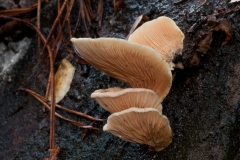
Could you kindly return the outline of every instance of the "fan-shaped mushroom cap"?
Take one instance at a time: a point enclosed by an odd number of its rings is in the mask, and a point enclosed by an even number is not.
[[[55,84],[55,99],[56,103],[60,102],[64,97],[69,90],[70,89],[70,85],[72,81],[75,71],[75,67],[68,61],[69,60],[63,59],[56,73],[55,74],[54,78]],[[51,96],[50,94],[48,99],[51,101]]]
[[[110,76],[117,78],[127,83],[131,86],[135,88],[147,88],[152,90],[157,93],[162,101],[168,93],[170,89],[172,82],[172,76],[171,71],[167,62],[161,58],[161,56],[153,49],[149,47],[135,43],[120,39],[112,38],[97,38],[99,39],[81,38],[77,39],[75,38],[70,39],[79,53],[84,59],[95,67],[104,72]]]
[[[128,40],[134,42],[154,48],[167,62],[171,62],[175,54],[181,54],[183,46],[183,42],[184,36],[183,32],[182,32],[172,19],[169,18],[164,16],[161,16],[161,17],[145,23],[137,29],[130,35]]]
[[[133,142],[141,144],[145,144],[149,145],[149,149],[152,150],[159,151],[163,149],[168,146],[171,142],[172,140],[171,129],[167,117],[161,114],[157,109],[151,108],[129,108],[129,109],[119,112],[114,113],[108,117],[107,123],[103,128],[104,131],[108,131],[122,139],[126,141]]]
[[[160,113],[162,112],[162,108],[161,101],[157,94],[153,91],[148,89],[142,88],[131,88],[123,89],[116,87],[115,88],[101,89],[94,91],[91,95],[91,97],[95,99],[103,108],[111,113],[118,112],[132,107],[141,108],[156,108]]]

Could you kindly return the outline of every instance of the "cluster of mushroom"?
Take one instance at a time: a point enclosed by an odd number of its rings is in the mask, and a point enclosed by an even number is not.
[[[79,54],[88,62],[98,69],[101,70],[110,76],[119,79],[134,88],[121,89],[117,87],[113,88],[96,90],[91,96],[106,110],[112,113],[108,118],[107,123],[103,128],[104,131],[110,132],[124,140],[141,144],[148,144],[150,150],[160,151],[170,144],[172,140],[172,134],[167,117],[162,114],[162,107],[161,103],[168,93],[172,84],[172,75],[171,70],[173,65],[172,60],[175,54],[181,54],[183,43],[184,35],[172,19],[163,16],[145,23],[133,32],[130,36],[128,40],[113,38],[100,38],[96,39],[84,38],[72,38],[71,40]]]

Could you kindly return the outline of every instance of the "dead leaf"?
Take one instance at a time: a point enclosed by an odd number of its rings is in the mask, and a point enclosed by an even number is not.
[[[221,44],[223,45],[227,44],[232,38],[232,28],[227,19],[225,18],[222,19],[218,21],[215,16],[209,16],[207,22],[210,28],[215,31],[220,31],[220,30],[225,32],[227,36],[226,35],[225,41]]]
[[[72,81],[75,72],[75,68],[68,60],[64,59],[63,59],[54,77],[55,81],[55,99],[56,103],[60,102],[69,90],[70,89],[70,85]],[[51,101],[51,96],[50,94],[48,99]]]
[[[223,19],[219,21],[219,25],[213,29],[216,31],[221,30],[225,32],[227,36],[226,35],[225,41],[221,44],[223,45],[228,44],[226,43],[230,43],[229,42],[232,38],[232,28],[228,21],[226,20],[228,19],[223,18],[225,19]]]
[[[206,52],[210,49],[210,45],[211,45],[213,39],[212,36],[212,31],[210,32],[199,42],[197,51],[202,53],[206,54]]]

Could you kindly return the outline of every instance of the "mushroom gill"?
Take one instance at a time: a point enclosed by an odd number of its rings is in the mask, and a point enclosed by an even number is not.
[[[167,62],[153,49],[147,46],[142,45],[124,40],[115,38],[99,38],[95,39],[87,38],[72,38],[71,40],[79,54],[89,63],[93,65],[93,66],[109,75],[109,76],[117,78],[128,84],[134,88],[146,88],[155,91],[162,101],[165,98],[169,91],[172,83],[172,77],[171,70]]]
[[[160,151],[161,150],[168,146],[172,141],[172,135],[170,126],[167,117],[161,114],[157,109],[153,108],[131,108],[118,112],[111,114],[108,118],[107,123],[103,128],[104,131],[107,131],[113,134],[126,141],[142,144],[144,144],[148,145],[150,150]]]
[[[182,53],[183,45],[184,34],[183,33],[175,23],[173,20],[167,17],[163,16],[161,16],[161,17],[145,23],[134,31],[129,37],[128,41],[135,42],[144,45],[149,46],[156,50],[168,63],[171,63],[173,58],[176,54],[180,54]]]
[[[142,88],[128,88],[124,89],[113,87],[115,88],[101,89],[97,90],[92,93],[91,96],[93,98],[106,110],[112,113],[118,112],[132,107],[141,108],[155,108],[160,112],[162,112],[162,108],[161,101],[157,94],[153,91],[148,89]]]

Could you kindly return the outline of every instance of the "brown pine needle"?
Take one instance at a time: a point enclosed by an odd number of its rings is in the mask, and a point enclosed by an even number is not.
[[[20,14],[29,12],[37,8],[38,7],[38,3],[37,3],[35,4],[34,4],[28,7],[24,8],[11,9],[7,10],[0,10],[0,17],[8,16],[12,16]],[[48,2],[48,0],[41,0],[41,4],[43,2]]]
[[[90,37],[90,32],[89,34],[88,28],[86,22],[85,15],[86,17],[84,10],[84,1],[83,0],[79,0],[80,2],[80,7],[82,20],[84,27],[85,30],[87,34],[87,37]]]
[[[88,11],[84,2],[83,0],[83,5],[84,13],[88,22],[88,24],[92,25],[90,16],[89,15],[89,11]]]
[[[132,27],[129,32],[129,33],[125,39],[128,40],[129,37],[133,32],[136,28],[143,18],[143,15],[140,15],[135,21]]]
[[[61,44],[63,39],[63,26],[64,26],[66,22],[71,23],[67,21],[69,20],[70,21],[69,19],[70,15],[74,2],[74,0],[71,0],[67,7],[67,14],[66,14],[62,24],[61,26],[60,21],[59,19],[59,31],[57,37],[54,41],[52,47],[54,51],[54,61],[57,55]],[[69,34],[71,35],[72,34],[71,30],[69,30]],[[60,7],[60,5],[59,7],[60,3],[58,3],[58,11]],[[69,25],[68,27],[71,29],[71,28]]]
[[[70,18],[68,17],[67,23],[68,21],[68,27],[69,37],[72,38],[73,36],[71,28]]]
[[[55,111],[55,115],[60,118],[69,122],[72,124],[80,127],[83,128],[98,130],[99,130],[99,129],[90,125],[86,125],[82,123],[78,122],[68,119],[56,112]],[[26,91],[27,92],[36,99],[44,105],[47,109],[51,110],[51,108],[44,99],[45,99],[45,98],[34,92],[28,89],[21,88],[20,90]]]
[[[57,104],[56,103],[56,107],[60,109],[64,110],[70,113],[72,113],[79,116],[86,118],[93,121],[97,121],[101,122],[102,121],[106,121],[103,119],[98,119],[83,113],[68,109]]]
[[[54,62],[55,60],[57,55],[60,49],[63,39],[63,32],[61,32],[59,33],[60,37],[59,35],[60,38],[57,37],[56,41],[55,42],[56,44],[52,46],[56,46],[54,50]],[[57,42],[57,40],[58,40],[58,41]]]
[[[84,113],[69,109],[64,107],[57,104],[56,103],[56,107],[60,109],[76,115],[80,116],[93,121],[99,121],[97,122],[105,121],[105,119],[101,119],[95,118],[89,115],[85,114]],[[43,97],[37,93],[29,89],[23,88],[18,89],[21,90],[22,90],[32,95],[33,96],[40,98],[43,102],[47,103],[49,102],[48,99],[47,99]]]
[[[99,0],[98,3],[98,8],[97,12],[98,18],[99,16],[98,23],[99,27],[103,26],[102,25],[103,9],[103,0]]]
[[[37,11],[37,27],[40,31],[40,22],[41,8],[41,0],[38,0]],[[40,51],[41,45],[40,36],[38,36],[38,41],[39,53]]]
[[[79,6],[78,15],[78,16],[75,26],[73,33],[74,36],[77,30],[78,26],[78,25],[80,21],[81,15],[81,10]],[[80,5],[80,4],[79,3],[79,5]]]
[[[95,19],[95,16],[92,9],[91,0],[85,0],[85,4],[90,17],[92,18],[90,19]]]
[[[63,5],[62,5],[60,10],[54,22],[50,31],[46,40],[46,43],[45,43],[41,53],[40,55],[42,55],[50,39],[50,36],[51,38],[54,30],[55,30],[56,26],[60,19],[60,15],[61,16],[63,11],[67,4],[68,0],[64,0],[64,1]]]
[[[28,26],[34,30],[36,31],[34,32],[38,32],[37,33],[40,37],[43,43],[47,42],[46,41],[45,37],[43,35],[39,29],[28,21],[13,17],[8,16],[4,16],[4,18],[18,21],[23,23]]]

